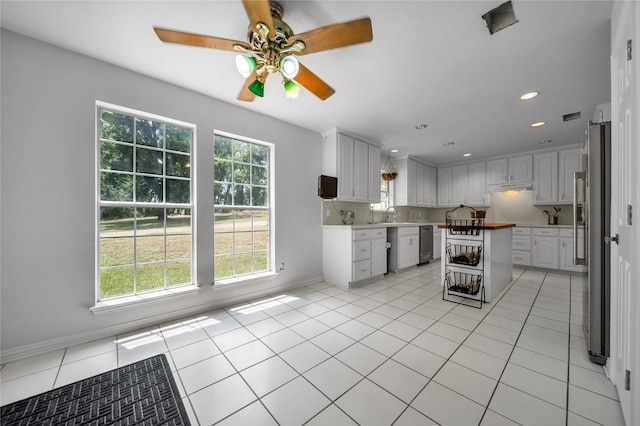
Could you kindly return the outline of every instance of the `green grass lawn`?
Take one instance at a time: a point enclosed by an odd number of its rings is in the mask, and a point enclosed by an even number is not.
[[[191,221],[190,216],[168,216],[167,221],[167,237],[163,236],[164,222],[154,217],[137,218],[137,238],[133,236],[133,218],[101,221],[100,256],[100,298],[104,299],[133,294],[135,289],[137,293],[162,289],[192,282],[191,271],[192,247]],[[219,279],[268,270],[268,233],[266,219],[263,215],[239,214],[235,218],[230,214],[217,214],[215,218],[215,279]]]

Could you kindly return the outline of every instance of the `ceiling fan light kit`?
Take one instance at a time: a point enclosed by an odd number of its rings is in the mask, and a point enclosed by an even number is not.
[[[257,63],[255,58],[249,56],[241,55],[236,55],[236,67],[238,71],[244,78],[248,78],[253,72],[257,67]]]
[[[289,79],[295,78],[299,71],[299,62],[292,54],[281,59],[279,64],[280,70],[283,76]]]
[[[257,96],[262,97],[264,96],[264,83],[262,82],[258,79],[255,79],[248,87],[248,88],[253,94]]]
[[[323,101],[336,92],[316,75],[299,62],[296,56],[304,55],[371,41],[373,37],[370,18],[365,18],[326,26],[295,35],[288,24],[282,21],[283,8],[278,2],[266,0],[242,0],[249,19],[248,43],[215,37],[171,30],[155,27],[154,30],[161,41],[238,52],[236,59],[236,68],[246,80],[238,99],[242,101],[252,101],[255,96],[263,97],[265,81],[269,74],[280,73],[283,77],[283,83],[286,98],[296,98],[300,91],[300,86],[304,87]]]
[[[286,97],[290,99],[294,99],[297,98],[301,89],[295,82],[291,80],[285,79],[284,83],[284,88]]]

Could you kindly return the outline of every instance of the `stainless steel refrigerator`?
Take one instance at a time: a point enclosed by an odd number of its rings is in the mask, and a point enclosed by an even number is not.
[[[610,249],[604,238],[610,235],[611,169],[611,122],[591,123],[588,128],[585,146],[586,153],[583,157],[583,172],[576,172],[574,178],[575,189],[574,202],[574,263],[588,266],[588,278],[585,282],[584,299],[583,325],[589,356],[592,362],[602,365],[606,364],[609,355],[610,313]],[[578,238],[583,232],[584,238]]]

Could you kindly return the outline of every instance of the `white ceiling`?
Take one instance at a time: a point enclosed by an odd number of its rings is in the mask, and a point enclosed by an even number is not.
[[[235,70],[235,53],[161,43],[152,30],[157,26],[245,41],[248,22],[241,0],[213,1],[5,1],[0,2],[1,27],[141,73],[319,132],[338,127],[388,149],[399,148],[399,156],[408,154],[437,165],[461,161],[463,153],[472,153],[470,160],[542,148],[538,141],[552,139],[545,147],[579,143],[597,105],[610,102],[609,53],[611,1],[512,1],[518,23],[490,36],[481,16],[504,1],[485,1],[326,1],[283,1],[284,19],[297,34],[334,23],[370,16],[375,40],[369,43],[302,56],[301,61],[337,91],[325,102],[303,89],[297,100],[286,99],[277,77],[268,79],[264,97],[247,104],[236,100],[244,80]],[[581,111],[582,119],[563,123],[563,114]],[[537,99],[520,101],[520,94],[533,90],[541,92]],[[541,120],[548,122],[542,128],[531,128],[530,123]],[[425,130],[415,130],[416,124],[429,124]],[[442,146],[452,140],[453,146]]]

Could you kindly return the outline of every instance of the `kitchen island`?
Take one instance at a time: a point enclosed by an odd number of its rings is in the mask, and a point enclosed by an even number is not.
[[[517,226],[513,223],[484,223],[477,235],[470,235],[463,232],[456,232],[456,228],[452,230],[445,224],[439,224],[438,228],[444,229],[442,243],[441,279],[444,286],[448,273],[455,272],[456,276],[466,277],[475,275],[481,277],[481,282],[484,287],[484,302],[491,302],[512,280],[512,228]],[[470,252],[481,251],[481,259],[476,266],[470,265],[462,265],[453,258],[467,255],[466,251]],[[480,300],[483,293],[478,291],[477,295],[465,295],[464,297]],[[465,263],[475,263],[470,261]]]

